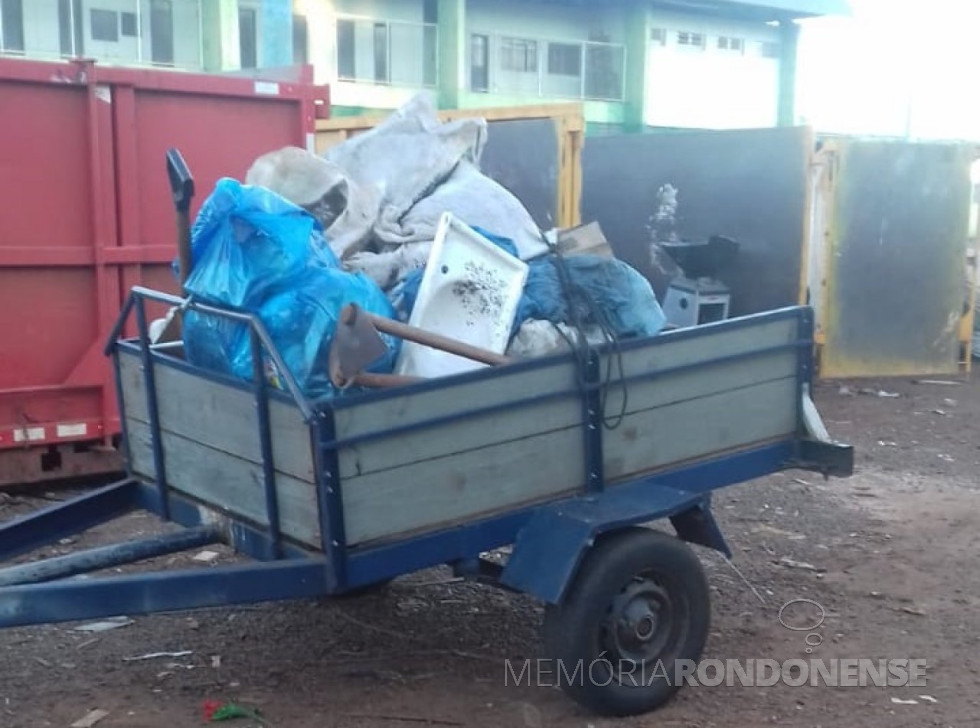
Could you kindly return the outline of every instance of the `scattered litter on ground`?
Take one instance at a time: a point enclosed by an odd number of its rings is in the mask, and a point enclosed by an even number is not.
[[[917,697],[922,700],[926,701],[926,702],[935,704],[939,702],[937,699],[930,695],[918,695]]]
[[[897,398],[902,397],[900,393],[873,388],[861,388],[856,391],[862,395],[875,396],[879,398]]]
[[[195,555],[192,559],[194,561],[204,563],[211,563],[217,560],[220,555],[218,552],[210,550],[203,550]]]
[[[916,705],[920,703],[914,699],[907,699],[909,700],[901,699],[896,697],[892,697],[890,701],[894,704],[903,705]]]
[[[187,650],[183,651],[170,651],[152,652],[137,656],[125,657],[121,659],[126,662],[142,661],[166,657],[171,658],[177,658],[189,656],[193,654],[193,651]]]
[[[920,609],[911,607],[903,607],[899,610],[905,613],[916,616],[926,616],[926,612]]]
[[[81,632],[98,633],[104,632],[127,626],[134,624],[134,620],[124,616],[119,616],[85,624],[73,628],[73,631]]]
[[[827,570],[809,563],[795,560],[788,557],[781,557],[778,562],[778,564],[789,568],[804,570],[821,573]]]
[[[803,534],[782,529],[764,524],[751,528],[751,532],[766,535],[781,536],[794,541],[805,540],[806,536]]]
[[[70,728],[91,728],[99,722],[109,715],[109,711],[101,709],[93,709],[71,724]]]
[[[912,382],[916,384],[927,385],[952,386],[958,386],[964,383],[959,381],[924,379],[917,379]]]
[[[229,702],[223,702],[215,700],[205,700],[202,706],[202,712],[205,722],[222,722],[242,718],[256,721],[263,725],[267,725],[264,719],[260,716],[259,712],[255,709]]]

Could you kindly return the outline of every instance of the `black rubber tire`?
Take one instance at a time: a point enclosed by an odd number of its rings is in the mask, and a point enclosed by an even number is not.
[[[710,625],[710,594],[702,564],[688,545],[673,536],[643,528],[627,528],[604,536],[589,550],[562,604],[546,607],[543,632],[545,657],[558,662],[550,667],[565,692],[582,705],[599,714],[611,716],[635,715],[652,711],[668,701],[680,686],[674,684],[674,661],[678,659],[700,659]],[[625,678],[605,670],[606,678],[591,679],[589,665],[605,657],[615,667],[625,653],[609,642],[618,642],[618,636],[611,636],[609,625],[627,623],[611,621],[618,604],[640,604],[643,610],[650,599],[639,601],[629,595],[652,589],[657,599],[668,598],[670,603],[656,606],[657,618],[648,621],[650,632],[657,640],[644,644],[642,650],[653,650],[653,657],[627,657],[641,667]],[[580,679],[563,679],[581,665]],[[625,631],[629,639],[635,636],[629,631],[639,623],[633,621]],[[657,661],[661,659],[663,670],[657,669]]]

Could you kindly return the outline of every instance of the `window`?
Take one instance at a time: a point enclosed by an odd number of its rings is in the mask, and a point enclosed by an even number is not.
[[[386,23],[380,22],[376,22],[373,26],[374,77],[375,82],[386,83],[389,81],[388,67],[388,54],[389,50],[388,41],[388,27]]]
[[[764,42],[760,44],[761,46],[761,55],[766,58],[779,58],[780,54],[780,44],[773,42]]]
[[[6,51],[23,52],[25,48],[24,38],[23,5],[22,0],[0,0],[0,24],[2,24],[2,36],[0,36],[0,50]]]
[[[137,28],[137,18],[135,13],[129,12],[121,12],[120,16],[121,36],[136,37],[139,35]]]
[[[240,61],[240,66],[244,69],[253,69],[257,67],[257,12],[255,8],[239,7]]]
[[[305,15],[298,14],[294,14],[292,26],[293,30],[293,63],[297,65],[304,65],[308,63],[308,50],[309,46],[308,37],[308,23]]]
[[[573,76],[577,77],[581,75],[582,53],[582,47],[577,44],[548,43],[548,73],[554,75]]]
[[[470,41],[470,86],[472,91],[485,92],[489,90],[489,39],[487,35],[473,34]]]
[[[91,36],[93,40],[104,42],[117,42],[119,38],[119,27],[118,14],[116,11],[92,8],[90,14]]]
[[[355,77],[355,24],[353,20],[337,20],[337,43],[338,65],[338,78],[352,81]]]
[[[500,42],[500,70],[525,73],[538,73],[538,41],[512,38],[502,38]]]
[[[84,36],[82,24],[82,16],[81,0],[59,0],[58,10],[59,24],[59,43],[61,55],[69,57],[82,55],[84,51]]]
[[[174,61],[174,50],[173,33],[174,29],[172,0],[151,0],[150,11],[150,33],[151,59],[153,63],[172,65]]]
[[[623,77],[625,57],[625,51],[622,46],[607,44],[587,44],[585,54],[585,98],[612,100],[621,100],[623,96]]]
[[[744,41],[742,38],[727,36],[719,36],[717,40],[717,48],[720,50],[725,50],[740,53],[744,51]]]
[[[705,44],[704,34],[700,33],[682,31],[677,33],[677,44],[680,46],[703,48]]]
[[[650,32],[650,39],[653,44],[662,46],[666,45],[667,37],[667,31],[663,28],[653,28]]]

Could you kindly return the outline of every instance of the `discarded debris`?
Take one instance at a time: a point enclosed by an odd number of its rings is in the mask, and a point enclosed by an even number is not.
[[[953,386],[958,386],[963,383],[959,381],[943,380],[921,379],[923,380],[913,380],[913,382],[917,384],[928,385]]]
[[[779,564],[788,568],[793,568],[810,571],[821,573],[826,571],[827,569],[804,562],[799,561],[786,557],[779,558]]]
[[[92,709],[85,715],[71,724],[70,728],[91,728],[97,724],[100,721],[109,715],[109,711],[101,709]]]
[[[937,408],[932,410],[931,409],[932,413],[942,416],[949,416],[947,412],[944,410]]]
[[[349,713],[344,716],[355,719],[412,723],[436,726],[463,726],[464,723],[457,721],[436,719],[425,717],[403,716],[396,715],[374,714]],[[488,707],[492,707],[492,703],[487,703]]]
[[[220,555],[218,552],[210,550],[203,550],[195,555],[192,559],[194,561],[204,563],[211,563],[217,560]]]
[[[946,462],[950,462],[951,463],[956,461],[951,455],[940,453],[936,455],[940,459]]]
[[[892,697],[890,701],[894,704],[903,705],[915,705],[919,704],[918,700],[912,699],[905,700],[900,698]]]
[[[885,440],[879,440],[877,444],[883,447],[896,447],[898,446],[895,441]]]
[[[193,652],[189,650],[185,651],[166,651],[146,653],[142,655],[122,658],[124,662],[142,661],[166,657],[173,658],[177,658],[189,656],[193,654]]]
[[[90,638],[92,639],[85,640],[77,645],[76,644],[76,649],[80,650],[92,645],[100,641],[99,638]]]
[[[220,655],[212,655],[211,658],[211,667],[215,669],[220,668],[222,663],[222,659]]]
[[[786,530],[764,524],[751,529],[752,533],[756,533],[766,535],[771,535],[783,537],[795,541],[806,540],[806,535],[799,533]]]
[[[911,607],[902,607],[901,611],[908,614],[916,616],[926,616],[926,612],[920,609]]]
[[[957,406],[958,402],[956,399],[946,398],[944,398],[943,401],[944,405],[951,407],[953,407]]]
[[[232,703],[225,703],[215,700],[205,700],[202,706],[202,711],[205,722],[216,722],[232,720],[239,718],[246,718],[257,722],[266,726],[266,722],[262,719],[257,710]]]
[[[128,626],[134,623],[134,620],[124,616],[119,616],[85,624],[74,628],[74,631],[93,633],[99,633],[119,628]]]
[[[932,696],[928,695],[917,695],[918,698],[927,702],[935,704],[939,702],[937,699]]]

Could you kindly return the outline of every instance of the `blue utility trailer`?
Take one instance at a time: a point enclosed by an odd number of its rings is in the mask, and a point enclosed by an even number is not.
[[[115,368],[128,474],[124,480],[0,526],[0,559],[9,560],[138,508],[184,527],[172,533],[0,569],[0,627],[349,593],[434,565],[449,564],[458,572],[532,595],[547,603],[543,635],[545,656],[564,661],[568,675],[580,659],[586,666],[603,655],[611,675],[562,686],[578,701],[603,714],[632,714],[656,708],[676,687],[660,678],[637,682],[635,668],[678,659],[699,659],[708,630],[709,593],[702,567],[686,541],[730,553],[710,509],[710,493],[716,489],[794,467],[847,477],[853,468],[852,448],[830,441],[810,398],[813,342],[812,312],[801,306],[391,389],[352,393],[320,403],[305,399],[259,320],[248,313],[224,310],[142,288],[133,289],[107,347]],[[252,342],[253,380],[244,382],[185,362],[180,343],[150,344],[147,311],[150,301],[240,327]],[[99,575],[101,569],[220,541],[253,560],[228,566]],[[678,537],[641,527],[662,517],[669,519]],[[485,554],[512,545],[502,564]],[[282,386],[269,385],[268,371],[278,373]],[[134,316],[136,336],[122,337]]]

